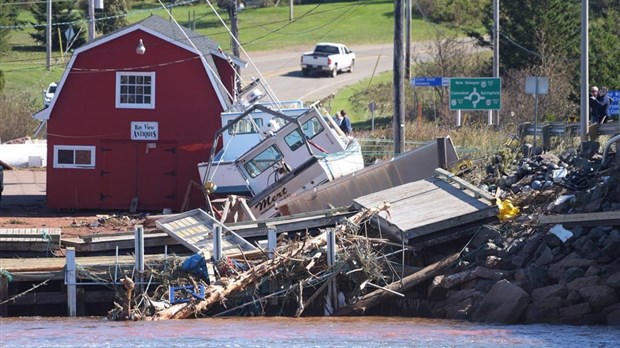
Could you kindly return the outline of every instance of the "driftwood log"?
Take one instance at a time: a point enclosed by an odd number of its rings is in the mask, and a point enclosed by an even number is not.
[[[229,282],[225,285],[210,285],[206,291],[205,298],[199,301],[177,304],[157,313],[153,318],[154,320],[177,319],[189,318],[207,310],[211,306],[218,303],[226,301],[227,297],[242,291],[250,284],[258,283],[262,277],[276,270],[284,264],[304,252],[317,249],[325,245],[327,241],[326,232],[324,232],[319,235],[308,240],[298,242],[294,247],[288,248],[281,252],[276,252],[273,259],[265,261],[248,270],[236,276],[229,278]],[[380,211],[389,209],[389,204],[385,203],[382,206],[360,212],[356,214],[348,219],[352,223],[357,225],[373,216]],[[348,226],[339,224],[336,228],[336,233],[343,233]]]
[[[338,316],[363,315],[369,309],[383,301],[390,296],[394,296],[393,292],[404,292],[426,280],[434,276],[439,272],[453,264],[460,256],[460,253],[455,253],[408,276],[399,281],[394,282],[381,289],[376,290],[361,297],[354,303],[344,307],[339,308],[333,315]]]
[[[131,278],[125,276],[121,281],[126,291],[125,297],[123,303],[122,319],[130,319],[132,311],[131,304],[135,284]]]

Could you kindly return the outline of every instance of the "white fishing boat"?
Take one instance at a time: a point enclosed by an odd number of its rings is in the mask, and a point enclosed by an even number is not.
[[[199,168],[204,186],[209,193],[234,194],[244,194],[248,196],[247,205],[251,211],[250,218],[259,219],[277,215],[276,203],[286,198],[291,194],[312,188],[363,168],[364,164],[360,146],[357,140],[342,133],[332,118],[321,114],[316,104],[306,107],[275,110],[269,105],[255,104],[231,120],[225,118],[233,115],[223,115],[222,120],[227,122],[215,135],[215,146],[221,137],[224,141],[221,150],[216,153],[212,150],[211,161],[199,164]]]
[[[280,128],[286,121],[260,109],[255,109],[250,113],[247,106],[238,105],[230,110],[221,114],[221,124],[223,129],[217,134],[214,143],[214,150],[220,141],[224,145],[212,157],[211,161],[198,163],[198,167],[200,178],[203,184],[208,182],[217,184],[210,191],[217,195],[236,195],[247,196],[252,195],[244,179],[236,168],[235,162],[238,158],[257,144],[270,133]],[[292,118],[298,117],[309,109],[299,100],[284,102],[268,102],[259,104],[265,107],[277,110],[281,113]],[[261,93],[254,91],[250,99],[256,98]]]

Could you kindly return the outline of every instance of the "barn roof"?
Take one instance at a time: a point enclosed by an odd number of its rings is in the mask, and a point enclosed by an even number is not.
[[[191,47],[195,47],[205,59],[207,63],[213,71],[217,71],[217,69],[212,55],[218,53],[218,44],[205,36],[189,29],[176,24],[173,20],[167,20],[157,15],[152,15],[134,25],[139,25],[157,32],[181,44]],[[226,95],[227,93],[224,87],[220,82],[215,85],[220,89],[221,95]],[[245,66],[245,62],[236,59],[232,62],[241,66]],[[228,102],[226,106],[231,106]]]
[[[201,55],[204,59],[205,68],[211,79],[219,79],[218,71],[213,58],[213,54],[225,59],[229,59],[234,64],[244,67],[247,63],[239,58],[224,53],[218,49],[218,44],[205,36],[189,29],[176,24],[174,20],[167,20],[157,15],[153,15],[142,20],[115,31],[99,37],[87,44],[77,49],[74,53],[65,71],[57,89],[56,93],[60,93],[67,75],[71,68],[76,57],[82,52],[95,47],[136,30],[141,29],[170,42]],[[227,97],[227,92],[224,86],[218,81],[212,81],[224,110],[228,108],[231,104],[231,100]],[[43,120],[49,119],[50,113],[53,108],[55,99],[50,106],[34,114],[32,118]]]

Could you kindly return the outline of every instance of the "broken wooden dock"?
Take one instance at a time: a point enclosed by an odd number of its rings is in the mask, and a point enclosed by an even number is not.
[[[442,169],[436,169],[436,176],[427,179],[409,183],[354,199],[354,204],[358,209],[362,209],[375,206],[382,202],[390,203],[390,213],[381,213],[372,221],[382,231],[401,241],[411,244],[424,240],[427,244],[422,246],[431,245],[427,237],[447,230],[452,234],[457,234],[460,227],[467,227],[469,224],[496,217],[497,211],[495,204],[495,198],[489,194],[478,189],[465,181]]]
[[[119,249],[130,249],[134,248],[135,242],[135,236],[134,232],[122,232],[124,233],[91,235],[72,238],[63,238],[61,242],[63,246],[75,248],[76,252],[82,253],[108,251]],[[155,230],[144,234],[144,247],[154,247],[176,245],[177,241],[164,232]]]
[[[50,252],[60,248],[61,228],[2,228],[0,231],[0,251],[17,251]]]

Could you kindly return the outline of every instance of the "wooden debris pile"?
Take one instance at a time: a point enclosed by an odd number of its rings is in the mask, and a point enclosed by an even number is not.
[[[367,235],[366,222],[378,212],[389,208],[387,204],[381,207],[360,212],[331,229],[321,230],[317,235],[294,239],[279,238],[276,250],[271,256],[266,250],[263,258],[250,260],[242,256],[234,259],[226,258],[215,265],[215,277],[211,276],[207,280],[183,271],[180,266],[180,259],[169,263],[166,271],[150,271],[152,284],[159,284],[153,292],[146,289],[141,293],[137,289],[120,291],[120,303],[110,313],[109,318],[114,320],[143,319],[161,320],[224,315],[279,315],[292,316],[360,313],[365,311],[355,304],[361,301],[362,307],[367,308],[375,304],[384,296],[397,295],[413,283],[392,265],[403,260],[403,253],[411,254],[410,248],[381,238],[372,238]],[[336,254],[333,263],[329,262],[327,245],[330,232],[335,235]],[[430,277],[429,268],[416,276],[414,282]]]

